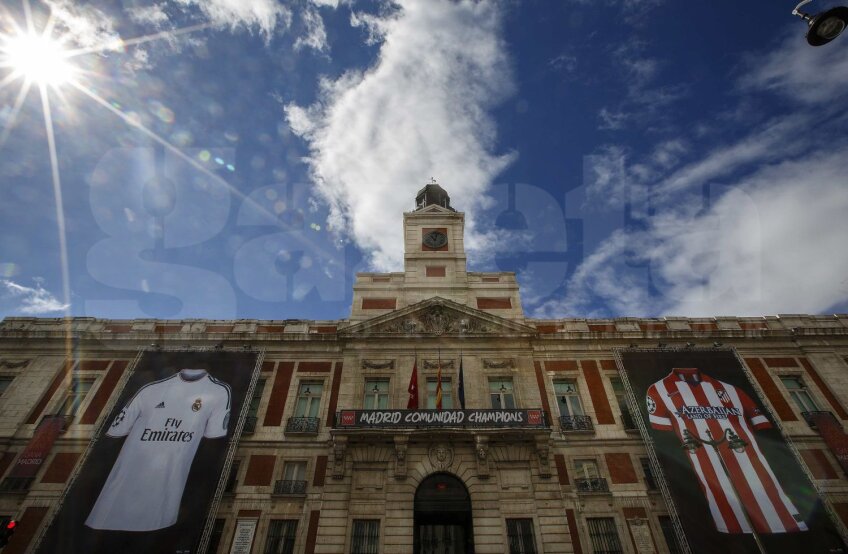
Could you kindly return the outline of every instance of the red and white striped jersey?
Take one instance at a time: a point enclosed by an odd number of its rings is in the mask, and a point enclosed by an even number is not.
[[[807,526],[777,480],[758,444],[753,431],[770,428],[771,424],[760,409],[746,393],[734,386],[712,378],[695,368],[675,368],[669,375],[649,387],[646,400],[650,424],[655,430],[674,431],[683,443],[687,434],[699,441],[714,441],[735,435],[744,442],[735,444],[739,453],[730,448],[730,440],[725,440],[715,447],[705,444],[694,450],[686,451],[708,503],[718,532],[735,534],[752,532],[749,520],[758,533],[784,533],[806,531]]]

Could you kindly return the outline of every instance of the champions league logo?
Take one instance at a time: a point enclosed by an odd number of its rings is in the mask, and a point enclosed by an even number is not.
[[[116,416],[114,421],[112,425],[113,428],[119,426],[124,420],[126,416],[126,409],[122,409],[122,411]]]
[[[646,401],[647,409],[649,414],[654,414],[656,410],[656,404],[654,400],[649,396],[646,397]]]

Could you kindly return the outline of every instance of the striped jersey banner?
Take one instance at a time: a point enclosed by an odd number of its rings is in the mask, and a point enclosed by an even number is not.
[[[807,530],[807,526],[784,491],[757,443],[754,431],[770,428],[771,424],[761,410],[745,392],[730,384],[714,379],[694,368],[675,368],[669,375],[651,385],[648,390],[646,401],[650,424],[655,430],[675,432],[683,443],[685,431],[697,441],[716,441],[729,435],[728,430],[739,437],[746,445],[736,444],[738,452],[731,448],[727,439],[714,447],[704,442],[701,447],[686,453],[698,478],[718,532],[733,534],[752,533],[750,521],[757,533],[792,533]]]

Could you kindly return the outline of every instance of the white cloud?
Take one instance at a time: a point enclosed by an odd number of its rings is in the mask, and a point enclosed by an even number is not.
[[[642,125],[649,124],[654,125],[665,117],[669,106],[680,99],[686,93],[686,87],[682,85],[667,85],[659,86],[652,83],[656,81],[662,67],[661,61],[642,55],[645,45],[638,41],[630,41],[615,49],[611,55],[627,91],[623,100],[614,107],[604,107],[599,111],[600,129],[607,130],[620,130],[634,123]]]
[[[215,25],[233,28],[244,26],[248,28],[257,28],[267,36],[271,34],[279,24],[287,28],[291,22],[291,10],[274,0],[174,0],[178,4],[185,6],[194,6],[200,9],[207,18]]]
[[[62,311],[66,310],[69,306],[60,302],[56,297],[44,288],[40,279],[35,279],[35,287],[28,287],[5,279],[0,281],[0,283],[6,291],[6,296],[17,299],[21,302],[15,311],[25,314],[34,315]]]
[[[165,9],[165,3],[155,3],[148,6],[142,6],[130,8],[127,10],[130,17],[133,21],[138,23],[152,25],[156,27],[160,27],[168,23],[170,19]]]
[[[83,5],[66,0],[49,0],[47,3],[58,26],[66,32],[62,33],[73,43],[79,46],[88,47],[112,43],[119,38],[111,18],[103,12],[90,5]]]
[[[432,175],[450,192],[454,206],[468,213],[468,249],[478,248],[487,241],[474,232],[474,215],[487,202],[485,195],[492,180],[512,158],[491,152],[496,130],[487,110],[513,91],[505,43],[501,37],[501,15],[499,2],[401,0],[390,11],[379,16],[356,16],[351,23],[365,26],[373,39],[381,43],[378,62],[365,72],[350,72],[334,81],[324,81],[321,101],[307,108],[289,104],[285,112],[292,129],[308,141],[311,152],[308,162],[319,194],[330,204],[330,222],[335,229],[347,231],[360,246],[372,252],[371,265],[379,270],[398,269],[402,262],[401,212],[411,210],[415,194]]]
[[[318,10],[309,8],[302,11],[302,16],[306,30],[306,34],[297,38],[294,44],[294,49],[298,50],[305,47],[313,49],[319,52],[326,52],[329,48],[326,31],[323,20]]]
[[[845,277],[848,273],[848,257],[843,256],[844,237],[848,236],[848,201],[844,163],[848,150],[844,145],[823,154],[765,165],[748,177],[739,180],[705,212],[693,205],[665,205],[665,214],[651,219],[645,231],[616,231],[582,263],[569,284],[567,297],[542,305],[536,314],[550,317],[577,312],[585,316],[624,313],[631,315],[674,315],[702,316],[719,314],[820,313],[848,299]],[[642,274],[627,266],[634,261],[650,266],[655,290],[651,292]]]
[[[794,24],[780,45],[765,56],[750,57],[743,66],[743,75],[739,83],[743,90],[767,90],[784,95],[795,101],[799,100],[808,103],[828,102],[845,95],[848,90],[848,57],[845,56],[844,47],[834,47],[812,48],[806,42],[798,25]]]

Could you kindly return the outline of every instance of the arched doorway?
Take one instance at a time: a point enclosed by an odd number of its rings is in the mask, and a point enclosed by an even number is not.
[[[458,478],[446,473],[436,473],[425,478],[419,485],[416,491],[414,503],[414,554],[474,554],[472,513],[470,497],[465,485]]]

